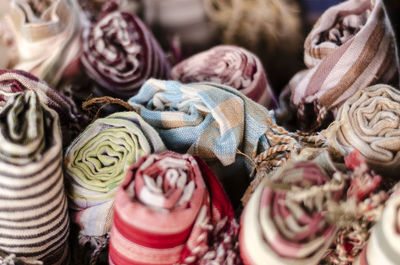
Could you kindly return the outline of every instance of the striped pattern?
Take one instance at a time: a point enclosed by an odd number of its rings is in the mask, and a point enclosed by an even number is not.
[[[374,226],[368,243],[361,254],[353,264],[358,265],[379,265],[383,264],[388,265],[394,265],[399,263],[400,257],[400,206],[400,191],[398,188],[387,202],[383,213],[378,223]]]
[[[371,167],[386,176],[390,176],[397,177],[397,173],[400,168],[400,126],[399,122],[400,110],[400,91],[392,87],[385,85],[377,85],[360,90],[343,104],[339,110],[336,120],[331,124],[329,128],[321,133],[327,137],[327,144],[336,150],[344,156],[348,155],[352,150],[357,149],[364,156]]]
[[[70,74],[76,64],[80,50],[80,34],[81,28],[79,18],[79,7],[76,0],[33,1],[31,0],[11,0],[11,12],[5,17],[14,34],[19,56],[18,63],[13,68],[29,72],[44,80],[53,86],[57,85],[64,74]]]
[[[9,100],[7,105],[0,112],[0,226],[0,247],[3,251],[33,260],[40,259],[46,264],[66,264],[68,256],[67,238],[69,233],[69,221],[67,209],[67,201],[64,191],[62,164],[62,143],[58,115],[42,103],[33,91],[18,94]]]
[[[389,84],[398,81],[398,68],[396,61],[394,37],[390,29],[386,24],[386,18],[383,6],[382,0],[350,0],[330,8],[322,15],[305,41],[305,56],[304,60],[308,69],[297,74],[290,82],[287,89],[291,90],[291,102],[296,108],[299,120],[306,126],[310,127],[321,124],[324,119],[328,117],[329,111],[335,115],[338,108],[350,97],[359,90],[374,84],[380,83]]]
[[[90,125],[86,129],[67,149],[64,163],[67,182],[67,193],[70,200],[70,207],[73,220],[81,227],[81,235],[92,237],[104,236],[111,229],[114,196],[116,189],[122,182],[126,174],[127,169],[142,156],[148,154],[165,150],[164,145],[156,131],[134,112],[119,112],[102,119],[98,119]]]
[[[235,249],[235,241],[238,231],[238,227],[235,221],[232,207],[220,184],[210,169],[199,159],[187,154],[183,155],[171,152],[159,153],[143,157],[129,169],[125,181],[117,190],[115,202],[114,222],[111,235],[109,258],[110,264],[116,265],[149,264],[240,264]]]
[[[280,169],[270,178],[265,178],[257,188],[247,204],[242,215],[239,243],[241,256],[245,265],[261,265],[267,263],[273,265],[304,265],[319,264],[335,236],[337,228],[329,223],[321,213],[327,210],[326,200],[339,200],[342,191],[329,190],[322,192],[311,192],[311,189],[321,187],[331,179],[327,173],[333,169],[321,167],[326,164],[309,161],[307,162],[293,162]]]
[[[221,45],[195,55],[185,60],[173,67],[171,74],[172,79],[185,83],[200,82],[204,81],[227,85],[232,87],[238,90],[251,99],[260,104],[269,108],[273,108],[277,107],[277,103],[271,87],[268,82],[266,74],[262,64],[258,57],[254,54],[240,47],[225,45]]]
[[[86,72],[94,82],[101,86],[100,90],[94,92],[98,95],[109,95],[121,98],[126,99],[136,94],[141,85],[150,77],[165,78],[169,76],[170,67],[165,55],[153,35],[147,28],[139,18],[130,13],[124,12],[116,11],[106,15],[100,20],[84,31],[83,38],[83,54],[81,60]]]

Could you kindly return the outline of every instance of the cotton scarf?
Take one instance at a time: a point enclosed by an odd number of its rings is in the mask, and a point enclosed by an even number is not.
[[[324,168],[315,161],[302,161],[288,163],[269,178],[265,178],[256,189],[246,206],[242,215],[240,237],[239,241],[240,251],[244,264],[249,265],[265,264],[267,260],[270,265],[299,264],[319,264],[333,240],[338,228],[328,222],[323,213],[327,210],[326,200],[338,201],[344,188],[339,185],[326,184],[330,181],[334,169],[328,167]]]
[[[238,226],[234,218],[233,209],[222,187],[210,169],[199,158],[186,154],[182,155],[170,151],[160,154],[154,154],[143,157],[129,169],[125,180],[116,192],[115,201],[114,223],[111,233],[109,259],[111,265],[146,264],[239,264],[238,256],[236,252]]]
[[[400,107],[400,92],[394,88],[387,85],[377,85],[360,90],[356,93],[343,104],[339,110],[336,120],[321,134],[326,136],[328,146],[329,146],[344,156],[348,155],[353,149],[358,149],[370,166],[385,175],[397,177],[397,172],[400,167],[400,127],[399,123]]]
[[[39,78],[44,80],[53,86],[57,85],[61,78],[75,67],[80,50],[80,40],[81,28],[79,15],[80,11],[76,0],[56,0],[52,1],[18,0],[11,0],[11,11],[7,17],[8,24],[13,32],[19,56],[18,63],[12,68],[26,71],[31,73]]]
[[[125,177],[127,169],[143,155],[162,151],[166,148],[155,130],[143,120],[140,116],[133,112],[119,112],[93,122],[86,129],[67,149],[64,162],[67,184],[67,189],[73,221],[80,226],[82,237],[101,237],[107,234],[111,228],[114,197],[116,189]]]
[[[0,115],[0,206],[0,249],[6,252],[30,261],[40,260],[47,264],[67,264],[68,258],[68,251],[69,219],[67,209],[67,199],[64,192],[64,183],[62,167],[62,145],[61,132],[57,113],[46,106],[33,91],[27,91],[10,98],[5,106],[1,108]]]
[[[382,0],[349,0],[328,9],[320,18],[306,39],[304,46],[304,59],[307,69],[295,75],[285,90],[291,91],[290,101],[295,107],[300,122],[306,128],[313,129],[321,125],[332,113],[335,117],[339,107],[350,97],[360,89],[379,83],[388,84],[396,82],[398,78],[398,67],[396,63],[395,46],[393,34],[386,22],[386,17],[383,6]]]
[[[276,107],[276,100],[273,92],[262,64],[258,57],[252,53],[242,48],[228,45],[220,45],[195,55],[181,62],[172,68],[171,75],[172,78],[181,82],[186,83],[208,81],[230,86],[238,90],[251,99],[266,107],[272,108]]]
[[[141,85],[150,77],[163,78],[168,78],[170,67],[165,55],[153,35],[139,18],[128,12],[115,11],[105,15],[98,22],[91,25],[91,27],[84,31],[83,38],[83,54],[81,61],[87,74],[99,87],[93,92],[99,96],[108,95],[120,98],[126,99],[136,94]]]

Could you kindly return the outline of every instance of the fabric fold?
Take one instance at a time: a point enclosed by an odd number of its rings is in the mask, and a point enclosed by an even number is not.
[[[184,83],[203,82],[212,82],[233,87],[251,99],[260,104],[271,109],[277,107],[277,102],[272,89],[268,81],[263,65],[256,55],[245,49],[236,46],[224,45],[220,45],[203,52],[194,55],[174,66],[171,72],[171,77],[174,79]]]
[[[374,169],[386,176],[393,176],[397,177],[397,172],[400,167],[400,91],[392,87],[385,85],[376,85],[361,90],[356,93],[343,104],[339,110],[336,120],[321,134],[327,138],[327,145],[344,156],[348,155],[352,150],[357,149],[365,157],[368,164]]]
[[[93,24],[83,32],[83,54],[81,61],[86,72],[93,81],[100,86],[93,92],[98,96],[108,95],[121,98],[126,99],[136,94],[141,85],[150,77],[161,78],[169,78],[170,66],[158,42],[140,19],[131,13],[119,11],[115,11],[103,16],[97,23]]]
[[[62,167],[62,142],[58,116],[56,112],[47,107],[33,91],[27,91],[10,98],[5,106],[1,108],[0,115],[0,212],[0,249],[32,263],[36,260],[41,260],[45,264],[67,264],[69,257],[68,248],[69,222],[67,200],[64,191],[64,183]]]
[[[393,33],[387,24],[387,20],[382,0],[350,0],[329,8],[320,18],[306,39],[304,46],[304,61],[307,66],[307,70],[301,72],[294,76],[286,89],[291,91],[290,100],[301,124],[308,129],[321,126],[324,120],[328,119],[331,114],[335,117],[338,109],[345,101],[359,90],[374,84],[397,84],[399,77],[399,68],[396,61],[395,44]]]
[[[164,151],[165,147],[157,132],[138,115],[133,112],[120,112],[97,120],[90,124],[82,134],[77,137],[67,149],[64,161],[67,185],[67,193],[70,202],[69,206],[72,214],[72,218],[80,227],[82,237],[101,237],[106,235],[111,229],[114,198],[117,187],[123,182],[128,168],[142,156],[156,152]]]
[[[154,154],[143,157],[129,169],[125,181],[116,191],[114,221],[111,233],[109,259],[111,265],[144,264],[239,264],[236,239],[239,227],[234,218],[233,209],[222,187],[210,169],[200,159],[187,154],[182,155],[170,151],[160,154]]]

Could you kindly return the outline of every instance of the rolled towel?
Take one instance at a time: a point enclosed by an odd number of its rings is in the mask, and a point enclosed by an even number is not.
[[[111,229],[114,198],[117,187],[123,182],[128,168],[142,156],[152,153],[165,150],[164,145],[156,131],[134,112],[119,112],[95,121],[77,138],[73,142],[67,149],[65,157],[65,169],[67,184],[67,194],[69,198],[73,221],[81,227],[81,237],[104,237]]]
[[[385,175],[394,176],[400,167],[400,92],[394,88],[386,85],[377,85],[360,90],[356,93],[340,107],[336,120],[321,134],[326,136],[328,145],[335,150],[346,157],[352,150],[357,149],[365,157],[367,162],[372,168]]]
[[[304,46],[305,52],[304,61],[308,68],[294,76],[286,89],[291,91],[290,101],[296,108],[297,115],[301,123],[308,128],[314,128],[321,125],[332,113],[335,118],[338,109],[345,101],[359,90],[378,83],[391,84],[397,81],[399,69],[396,60],[394,35],[387,24],[387,20],[383,5],[382,0],[349,0],[328,9],[320,18],[306,39]]]
[[[154,154],[143,157],[129,169],[125,181],[117,190],[115,200],[114,222],[111,234],[109,258],[110,264],[117,265],[134,264],[239,264],[236,241],[238,232],[238,226],[234,218],[233,209],[222,187],[210,169],[199,158],[186,154],[182,155],[172,152],[166,152],[161,154]]]
[[[97,96],[108,95],[121,98],[126,99],[136,94],[141,85],[150,77],[163,78],[169,78],[170,67],[165,55],[153,35],[147,28],[139,18],[128,12],[114,11],[106,15],[95,24],[92,24],[91,27],[84,31],[83,38],[83,54],[81,60],[86,72],[93,81],[100,86],[94,92]]]
[[[67,264],[69,255],[67,238],[69,234],[69,220],[67,208],[67,199],[64,192],[64,183],[62,167],[62,143],[58,114],[39,101],[39,97],[32,91],[17,94],[9,100],[0,112],[0,206],[0,249],[30,262],[41,260],[45,264]]]
[[[226,85],[235,88],[254,101],[266,107],[273,108],[277,107],[276,99],[268,80],[263,65],[257,56],[243,48],[227,45],[220,45],[195,55],[181,62],[172,68],[171,75],[172,78],[181,82],[186,83],[208,81]]]
[[[319,264],[333,240],[337,231],[336,227],[324,217],[327,207],[326,202],[330,200],[338,200],[342,194],[342,190],[330,186],[331,173],[329,168],[325,168],[313,161],[306,162],[293,162],[280,169],[270,178],[265,178],[253,193],[242,214],[239,243],[241,256],[245,265],[262,265],[267,261],[270,265],[303,264]]]
[[[80,37],[81,33],[80,16],[80,10],[76,0],[56,0],[52,1],[48,0],[37,1],[31,0],[11,0],[11,11],[6,17],[8,24],[13,31],[19,57],[17,64],[13,68],[29,72],[52,85],[56,86],[64,75],[68,75],[76,67],[80,50]]]

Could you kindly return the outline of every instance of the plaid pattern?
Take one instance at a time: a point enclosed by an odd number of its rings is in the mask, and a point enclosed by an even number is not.
[[[68,264],[68,251],[69,219],[67,201],[64,191],[64,181],[62,167],[62,145],[61,132],[57,113],[49,108],[39,101],[39,97],[31,90],[24,93],[20,93],[9,99],[7,103],[0,112],[0,230],[0,250],[31,261],[40,260],[45,264],[54,265]]]
[[[400,127],[397,116],[400,117],[400,91],[390,86],[384,85],[377,85],[360,90],[343,104],[339,110],[336,120],[325,130],[321,133],[327,138],[327,144],[345,157],[356,148],[365,158],[372,168],[386,176],[390,176],[397,177],[397,173],[400,168]]]
[[[180,152],[186,152],[197,155],[208,161],[217,159],[224,165],[229,165],[235,162],[237,150],[240,150],[251,157],[257,152],[258,147],[264,150],[271,147],[265,135],[269,127],[268,121],[271,121],[271,115],[268,110],[252,101],[236,90],[227,86],[209,83],[196,83],[185,85],[175,81],[165,81],[150,79],[142,87],[138,94],[128,101],[144,119],[157,130],[169,149]]]
[[[175,80],[185,83],[200,82],[207,81],[230,86],[238,90],[251,99],[264,106],[270,108],[277,108],[277,103],[274,94],[268,80],[262,64],[258,57],[254,54],[242,48],[228,45],[221,45],[195,55],[185,60],[174,66],[171,72],[171,77]]]
[[[182,155],[172,152],[166,152],[161,154],[154,154],[143,157],[129,169],[124,183],[118,188],[115,198],[115,204],[114,221],[111,235],[109,256],[110,264],[116,265],[133,264],[209,264],[234,265],[240,263],[235,248],[238,232],[238,228],[230,202],[221,185],[211,170],[200,159],[187,154]]]
[[[31,0],[11,0],[11,12],[6,17],[6,21],[14,34],[16,45],[18,49],[19,59],[17,63],[13,68],[29,72],[44,80],[53,86],[56,86],[67,71],[73,71],[68,67],[73,67],[73,62],[77,61],[79,50],[80,52],[80,10],[76,0],[33,1]]]
[[[293,162],[280,169],[269,178],[264,179],[253,194],[242,213],[240,239],[239,243],[241,256],[245,264],[252,265],[262,265],[267,261],[272,264],[319,264],[335,237],[338,228],[328,222],[322,214],[327,208],[326,200],[331,200],[335,201],[339,200],[343,190],[336,190],[322,189],[317,192],[311,190],[320,188],[329,181],[331,177],[327,172],[333,170],[329,168],[323,168],[322,164],[312,161],[305,162]]]
[[[335,116],[338,109],[346,100],[359,90],[377,83],[389,84],[397,82],[399,69],[396,62],[395,43],[393,33],[387,23],[382,0],[349,0],[328,9],[320,18],[307,38],[304,45],[305,51],[304,61],[308,68],[294,76],[285,90],[291,91],[290,101],[296,108],[297,115],[301,123],[306,127],[314,127],[320,125],[331,113]]]
[[[70,200],[69,206],[71,210],[73,220],[80,226],[82,235],[92,237],[101,237],[108,233],[111,227],[114,197],[116,189],[122,182],[130,165],[137,161],[141,156],[156,152],[164,151],[165,147],[156,131],[134,112],[119,112],[102,119],[98,119],[88,126],[85,130],[67,149],[64,162],[67,184],[67,194]]]
[[[125,99],[135,95],[142,84],[150,77],[165,78],[169,76],[170,67],[165,55],[157,41],[141,20],[130,13],[124,12],[116,11],[106,15],[95,24],[92,24],[91,27],[84,31],[83,38],[83,54],[81,60],[86,72],[92,80],[101,86],[95,92],[98,96],[105,95],[109,95]]]

